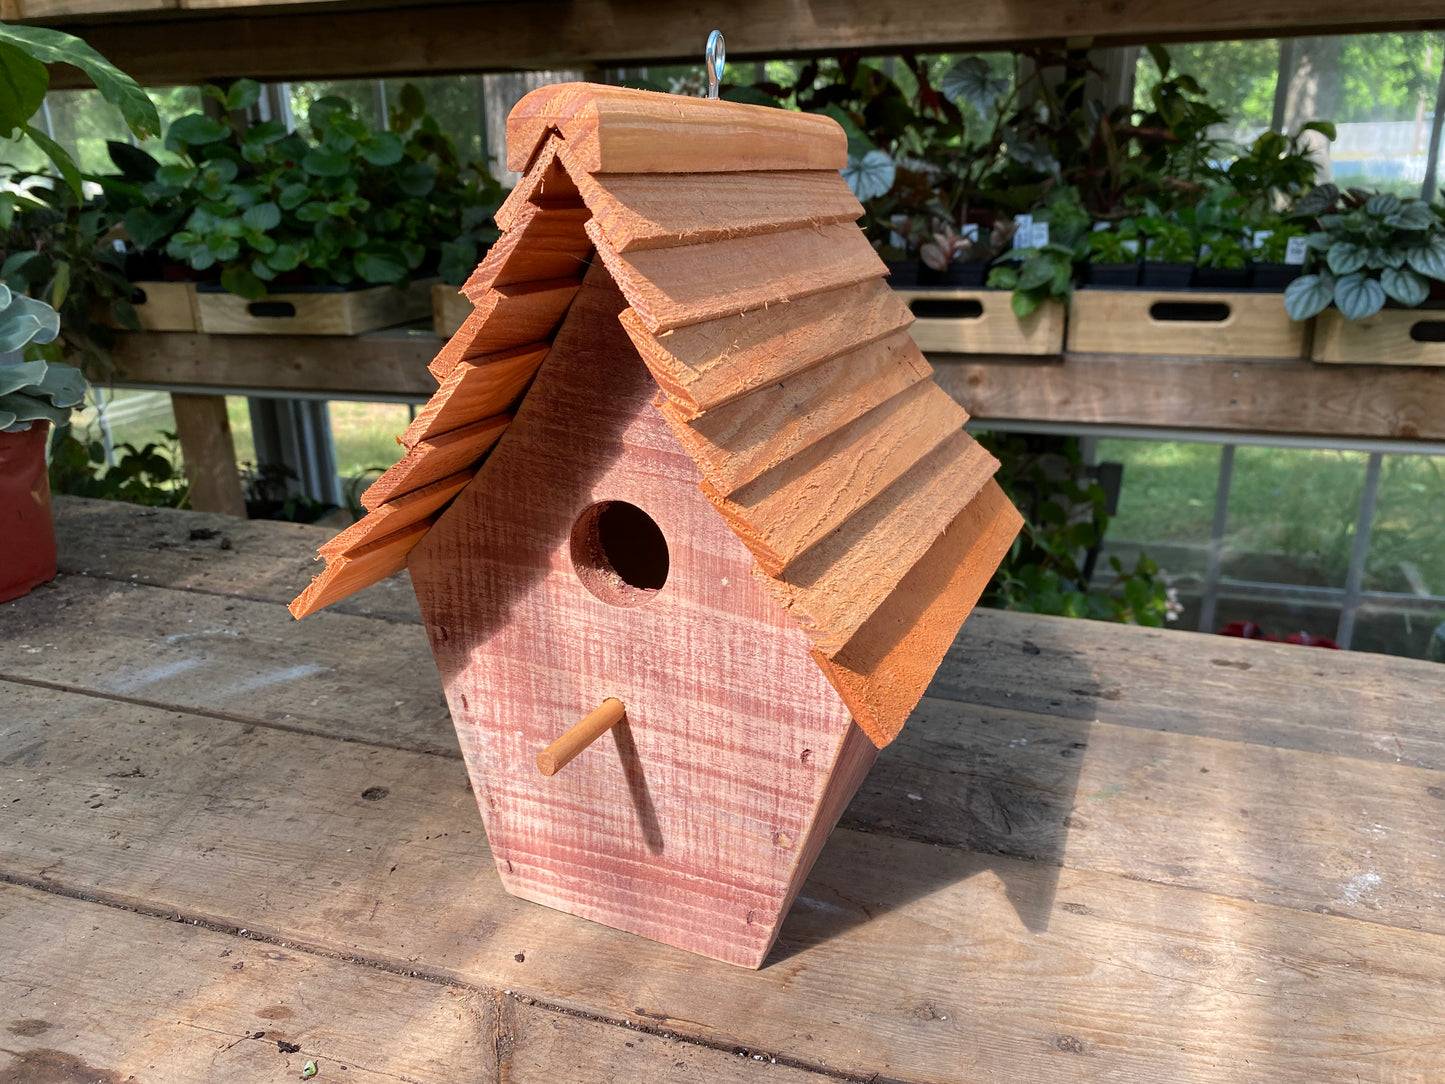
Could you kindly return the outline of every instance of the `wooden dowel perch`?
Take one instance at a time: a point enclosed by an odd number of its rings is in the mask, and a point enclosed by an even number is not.
[[[624,719],[625,708],[622,702],[616,698],[609,698],[537,755],[537,766],[543,775],[550,777],[577,756],[594,741]]]

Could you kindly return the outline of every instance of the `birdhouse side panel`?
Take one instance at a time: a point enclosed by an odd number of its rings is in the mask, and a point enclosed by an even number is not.
[[[853,725],[847,707],[809,656],[809,642],[752,575],[753,558],[698,489],[699,472],[652,404],[657,388],[616,319],[624,303],[603,275],[582,289],[514,422],[476,478],[412,554],[411,570],[499,872],[508,890],[519,896],[729,962],[758,967],[774,940],[788,903],[838,812],[836,795],[820,823],[833,774]],[[588,517],[622,504],[638,511],[666,543],[666,576],[660,588],[597,574]],[[626,705],[626,719],[550,779],[538,773],[535,754],[609,696]],[[657,572],[654,552],[634,568],[626,551],[643,522],[629,514],[601,546],[616,559],[605,568],[643,580]]]

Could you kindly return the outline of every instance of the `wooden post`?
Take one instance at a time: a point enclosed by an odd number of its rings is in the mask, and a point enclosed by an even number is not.
[[[625,718],[625,708],[622,702],[616,698],[609,698],[537,755],[537,765],[543,775],[551,776],[572,760],[599,737]]]
[[[181,445],[187,475],[191,484],[191,506],[197,510],[245,517],[246,511],[224,396],[172,393],[172,401],[178,438]]]

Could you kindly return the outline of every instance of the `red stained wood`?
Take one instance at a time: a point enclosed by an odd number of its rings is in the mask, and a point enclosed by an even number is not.
[[[831,658],[815,648],[814,656],[872,741],[881,747],[895,738],[924,693],[963,624],[1020,529],[1023,520],[996,483],[990,480],[845,646]]]
[[[640,250],[622,255],[611,250],[595,223],[589,222],[586,231],[644,327],[653,334],[689,325],[714,320],[883,277],[887,270],[861,231],[851,223],[799,229],[719,241],[703,246]]]
[[[656,380],[681,411],[704,412],[910,326],[914,318],[882,279],[871,279],[858,284],[654,335],[636,312],[628,308],[619,317]]]
[[[514,423],[477,476],[412,555],[409,564],[502,880],[513,894],[748,967],[761,964],[819,840],[814,824],[827,798],[829,813],[844,800],[828,790],[854,728],[849,713],[809,654],[809,642],[750,574],[752,557],[698,491],[699,471],[650,403],[656,388],[615,319],[623,299],[594,280],[580,294]],[[666,585],[641,605],[615,606],[591,594],[572,566],[570,535],[582,511],[601,500],[624,500],[644,510],[661,528],[670,552]],[[550,780],[536,773],[536,751],[609,695],[625,703],[629,720]],[[844,758],[843,784],[856,785],[856,750]]]
[[[480,304],[489,289],[532,282],[579,277],[584,273],[593,246],[583,227],[592,213],[579,200],[558,205],[529,202],[520,209],[512,225],[492,247],[463,287],[462,292],[475,304]]]
[[[319,547],[318,553],[324,557],[340,556],[430,516],[452,499],[471,479],[473,471],[465,470],[418,489],[405,493],[390,501],[381,505]]]
[[[431,373],[440,383],[460,361],[473,361],[494,354],[550,339],[564,316],[581,282],[581,277],[530,283],[491,289],[477,304],[474,311],[463,326],[442,349],[428,368]]]
[[[646,172],[679,173],[757,170],[842,169],[847,161],[846,137],[840,127],[826,116],[586,83],[568,83],[541,88],[525,96],[510,113],[507,124],[508,168],[516,172],[526,171],[549,132],[558,130],[579,167],[589,172],[626,173]]]
[[[401,437],[401,442],[410,449],[421,441],[503,412],[513,407],[527,387],[550,347],[550,343],[538,343],[522,347],[473,362],[460,362],[443,381],[439,389],[417,415]]]
[[[419,442],[369,487],[360,499],[369,512],[406,493],[423,487],[476,464],[497,440],[510,422],[512,416],[503,414]]]

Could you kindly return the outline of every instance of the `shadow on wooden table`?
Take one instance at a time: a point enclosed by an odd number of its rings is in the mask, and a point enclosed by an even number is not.
[[[1039,644],[990,636],[986,618],[956,641],[932,686],[895,742],[884,750],[839,823],[839,828],[906,839],[974,857],[977,861],[920,860],[894,870],[892,878],[859,877],[870,886],[868,900],[830,901],[824,893],[812,894],[823,876],[838,885],[838,874],[824,875],[834,844],[825,847],[816,873],[802,889],[769,963],[931,894],[959,877],[990,870],[998,875],[1021,922],[1033,933],[1047,930],[1077,794],[1080,771],[1101,686],[1095,681],[1076,681],[1066,718],[1028,695],[1032,673],[1044,669],[1077,673],[1088,665],[1061,639]],[[1018,689],[1019,708],[1011,705]]]

